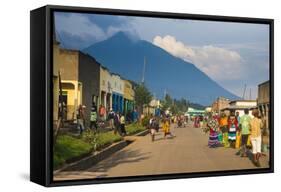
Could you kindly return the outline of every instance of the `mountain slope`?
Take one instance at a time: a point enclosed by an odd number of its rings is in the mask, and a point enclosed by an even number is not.
[[[171,55],[162,49],[146,41],[129,38],[125,33],[119,32],[107,40],[97,43],[83,50],[86,53],[94,57],[98,61],[108,68],[113,72],[118,73],[125,78],[138,82],[141,82],[144,62],[144,57],[146,58],[145,79],[145,83],[151,91],[154,94],[158,97],[162,97],[165,90],[173,97],[178,98],[184,97],[191,101],[204,105],[210,105],[214,99],[215,99],[219,96],[223,96],[232,99],[238,99],[238,97],[223,88],[192,64],[184,61]]]

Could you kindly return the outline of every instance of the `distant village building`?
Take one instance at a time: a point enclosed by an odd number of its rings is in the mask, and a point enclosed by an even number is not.
[[[128,80],[123,80],[124,82],[124,108],[123,106],[125,114],[127,114],[127,112],[132,112],[134,109],[134,102],[135,92],[133,86],[133,84]]]
[[[206,113],[208,113],[212,112],[212,107],[206,107],[205,110]]]
[[[189,116],[190,117],[195,116],[204,115],[206,111],[204,110],[197,109],[190,107],[189,106],[188,110],[185,115]]]
[[[161,103],[159,99],[154,98],[154,99],[151,100],[148,106],[143,107],[143,111],[145,115],[152,115],[150,114],[160,116],[160,111]],[[165,114],[169,114],[169,109],[168,112]]]
[[[213,112],[218,113],[220,113],[222,109],[224,109],[230,106],[230,100],[226,98],[222,97],[218,97],[213,103],[211,107]]]
[[[99,105],[101,105],[105,107],[106,111],[106,113],[108,113],[112,107],[112,102],[113,98],[112,96],[113,86],[112,88],[113,84],[112,76],[109,70],[106,68],[102,66],[100,66],[100,101]]]
[[[86,106],[85,113],[86,121],[86,125],[89,126],[90,120],[90,115],[91,109],[93,102],[97,105],[98,105],[98,101],[100,90],[100,64],[92,57],[88,55],[81,52],[79,52],[79,60],[78,75],[78,79],[81,85],[82,91],[82,98],[81,103]]]
[[[115,112],[119,112],[123,113],[123,109],[124,95],[124,82],[122,78],[117,74],[113,73],[111,74],[112,78],[112,107]]]
[[[91,108],[94,102],[97,107],[102,106],[105,108],[105,116],[102,117],[105,119],[111,108],[116,112],[126,113],[134,110],[135,88],[136,84],[123,78],[119,75],[111,72],[105,67],[98,63],[94,58],[89,55],[76,50],[65,49],[60,47],[60,43],[54,40],[53,47],[53,115],[54,123],[58,122],[60,110],[65,113],[64,120],[70,120],[72,121],[76,119],[76,113],[79,105],[85,105],[86,107],[85,111],[86,123],[87,127],[89,125]],[[60,84],[61,86],[61,94],[60,91]],[[62,95],[60,99],[60,94]]]
[[[256,108],[257,106],[257,101],[255,100],[235,100],[230,102],[229,101],[229,106],[225,108],[224,108],[220,110],[227,113],[231,112],[229,111],[239,112],[240,117],[242,115],[244,115],[244,111],[245,109],[249,109],[249,115],[252,116],[252,110]]]
[[[265,128],[268,129],[269,129],[269,122],[270,104],[270,84],[269,80],[258,85],[258,96],[257,103],[258,109],[262,117],[264,117],[265,124]]]

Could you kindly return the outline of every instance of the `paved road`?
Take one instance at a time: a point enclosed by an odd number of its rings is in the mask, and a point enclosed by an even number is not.
[[[141,175],[167,174],[172,173],[195,172],[208,171],[227,170],[246,169],[255,169],[255,167],[248,158],[242,158],[235,155],[237,150],[229,148],[225,148],[221,147],[217,148],[208,148],[207,144],[208,140],[208,135],[204,134],[200,128],[193,128],[190,124],[187,128],[172,128],[172,132],[177,136],[169,139],[163,139],[163,133],[161,132],[157,133],[155,142],[151,142],[150,135],[137,137],[134,142],[121,150],[115,153],[110,157],[100,162],[87,170],[84,170],[72,172],[61,172],[55,175],[55,180],[90,178],[103,177],[128,176]],[[261,158],[262,167],[268,167],[268,155]]]

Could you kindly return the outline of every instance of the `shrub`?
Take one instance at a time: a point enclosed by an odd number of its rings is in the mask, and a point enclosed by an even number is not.
[[[54,147],[54,155],[53,159],[54,165],[54,170],[67,162],[72,161],[89,153],[93,151],[100,150],[110,145],[123,139],[119,134],[116,134],[112,131],[101,133],[95,133],[91,130],[85,130],[81,136],[61,135],[58,136],[56,143]],[[126,130],[128,135],[135,134],[142,131],[146,129],[142,124],[138,123],[133,123],[126,126]]]
[[[101,149],[115,142],[121,141],[122,139],[122,138],[119,134],[115,134],[113,133],[115,132],[111,131],[109,132],[108,132],[97,134],[97,150]]]
[[[142,126],[147,127],[149,126],[149,119],[151,119],[147,116],[145,116],[142,120],[141,122]]]
[[[128,135],[132,135],[140,132],[145,130],[146,128],[139,123],[133,123],[126,126],[126,131]]]

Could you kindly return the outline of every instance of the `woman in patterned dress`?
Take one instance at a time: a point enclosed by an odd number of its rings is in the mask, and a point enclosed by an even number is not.
[[[218,139],[219,124],[217,118],[213,117],[208,118],[210,119],[207,124],[207,125],[209,129],[209,135],[208,146],[211,148],[219,147],[220,145],[220,143]]]

